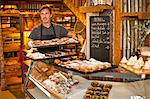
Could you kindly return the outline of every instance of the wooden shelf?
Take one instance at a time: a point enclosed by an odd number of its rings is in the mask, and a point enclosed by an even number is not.
[[[150,19],[150,13],[142,13],[142,16],[138,19]]]
[[[38,12],[19,12],[21,13],[19,14],[25,18],[31,17],[38,18],[40,17]]]
[[[129,12],[125,13],[120,14],[124,17],[137,17],[141,15],[141,13],[137,12]]]
[[[103,10],[108,9],[106,10],[111,9],[113,9],[113,7],[108,5],[98,5],[94,6],[89,6],[83,7],[85,6],[79,7],[80,12],[84,13],[88,13],[99,12],[103,12]]]
[[[122,13],[122,17],[137,17],[139,19],[150,19],[150,13],[142,12],[129,12],[125,13]]]
[[[19,57],[12,57],[10,58],[5,58],[5,60],[19,60]]]
[[[16,14],[14,13],[7,13],[9,14],[0,13],[0,16],[5,17],[19,17],[21,15],[17,13]]]
[[[21,15],[36,15],[40,13],[37,12],[20,12]]]
[[[53,14],[55,16],[74,16],[73,13],[68,11],[69,12],[60,12],[54,11]],[[28,17],[28,15],[31,16],[29,15],[34,15],[39,17],[39,13],[37,12],[22,12],[19,14],[25,16],[23,17]]]
[[[7,31],[2,32],[2,35],[7,35],[16,34],[20,34],[20,31],[16,31],[18,30],[14,31],[10,31],[6,32]]]

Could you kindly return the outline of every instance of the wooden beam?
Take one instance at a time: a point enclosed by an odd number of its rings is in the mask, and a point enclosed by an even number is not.
[[[115,28],[114,32],[115,30],[114,35],[114,64],[117,65],[119,64],[121,58],[121,54],[120,41],[120,37],[121,39],[120,35],[121,23],[121,0],[116,0],[115,11]]]
[[[90,13],[99,12],[103,12],[103,10],[108,9],[113,9],[113,7],[108,5],[98,5],[94,6],[88,6],[84,7],[84,6],[79,7],[81,13]]]
[[[134,17],[139,19],[142,20],[146,19],[150,19],[150,12],[128,12],[130,13],[127,12],[125,13],[120,14],[123,16],[121,17],[128,17],[132,18],[130,17],[134,18]]]

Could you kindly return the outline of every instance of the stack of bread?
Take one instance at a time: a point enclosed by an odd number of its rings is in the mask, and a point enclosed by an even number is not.
[[[143,58],[141,56],[138,60],[137,56],[132,56],[127,60],[128,59],[124,56],[121,60],[119,65],[129,70],[139,74],[150,74],[150,60],[148,60],[144,62]]]

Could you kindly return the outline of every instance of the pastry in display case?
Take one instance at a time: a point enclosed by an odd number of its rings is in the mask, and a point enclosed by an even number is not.
[[[91,82],[91,85],[88,87],[84,96],[84,99],[108,99],[108,96],[110,91],[112,87],[112,85],[110,84],[103,84],[96,81]]]
[[[120,62],[119,66],[123,67],[128,70],[137,74],[150,74],[150,60],[144,61],[142,57],[138,58],[136,57],[138,56],[132,56],[128,59],[128,61],[126,57],[123,57]]]
[[[78,76],[78,77],[73,76],[75,75],[65,73],[58,70],[51,66],[49,66],[46,64],[40,61],[37,61],[33,63],[32,67],[32,71],[30,75],[29,74],[29,79],[32,79],[33,80],[41,86],[50,93],[57,97],[60,97],[61,98],[70,94],[71,92],[72,94],[74,90],[78,90],[77,86],[78,87],[80,86],[86,82],[85,78],[83,81],[83,78]]]

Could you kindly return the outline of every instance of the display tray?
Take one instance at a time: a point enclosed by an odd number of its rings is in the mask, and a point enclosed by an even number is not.
[[[26,57],[33,60],[37,61],[38,60],[45,60],[50,59],[63,58],[73,56],[75,56],[79,54],[75,52],[59,51],[54,51],[52,52],[42,53],[38,52],[27,54]]]
[[[57,38],[50,40],[35,40],[31,42],[31,46],[35,48],[43,48],[52,47],[64,45],[73,44],[79,44],[79,41],[76,40],[72,38],[68,38],[64,37],[66,38]]]
[[[86,60],[71,60],[70,62],[70,60],[66,62],[59,61],[61,62],[59,63],[58,64],[56,60],[55,63],[57,64],[54,64],[60,67],[66,68],[73,71],[77,71],[81,73],[85,73],[84,74],[96,72],[104,70],[111,68],[112,68],[112,65],[109,63],[105,62],[101,62],[91,58],[92,59]]]
[[[32,47],[34,48],[45,48],[54,47],[66,45],[71,44],[69,45],[74,44],[80,44],[78,43],[68,43],[64,44],[61,44],[49,45],[35,46]]]
[[[54,64],[55,66],[56,68],[56,66],[70,70],[71,70],[70,73],[71,71],[80,73],[85,74],[90,74],[100,72],[114,68],[113,66],[109,67],[106,67],[99,70],[89,71],[81,71],[76,69],[64,67],[60,65]]]
[[[130,66],[125,64],[120,64],[118,65],[134,73],[139,75],[144,74],[150,74],[150,69],[142,69],[144,68],[137,69],[132,67],[134,66]]]
[[[29,78],[37,87],[49,97],[52,95],[56,97],[58,98],[56,99],[61,99],[61,97],[53,92],[53,91],[48,90],[50,91],[48,91],[45,86],[42,85],[39,81],[35,79],[31,76]]]

